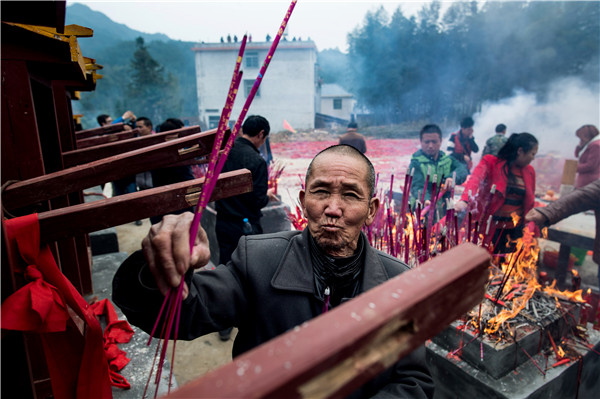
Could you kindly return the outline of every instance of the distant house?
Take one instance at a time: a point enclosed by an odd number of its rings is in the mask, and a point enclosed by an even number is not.
[[[321,88],[320,110],[319,113],[334,118],[350,121],[354,109],[355,101],[353,95],[344,90],[342,87],[336,84],[323,84]]]
[[[270,121],[272,131],[281,130],[284,118],[294,129],[309,129],[314,127],[318,101],[319,87],[316,64],[317,50],[313,41],[280,41],[274,56],[247,115],[260,114]],[[201,43],[192,49],[195,53],[196,72],[199,114],[200,123],[206,128],[217,127],[222,107],[224,106],[240,44],[239,43]],[[268,42],[248,42],[246,48],[242,63],[243,76],[230,120],[232,124],[239,115],[272,43]]]

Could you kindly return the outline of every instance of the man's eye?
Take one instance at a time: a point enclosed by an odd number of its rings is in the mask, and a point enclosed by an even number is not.
[[[345,198],[346,197],[359,199],[358,198],[360,197],[355,193],[350,192],[348,193],[344,193]]]

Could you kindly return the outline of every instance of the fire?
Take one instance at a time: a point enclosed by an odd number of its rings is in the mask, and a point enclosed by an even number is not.
[[[498,289],[496,297],[491,299],[499,304],[503,299],[506,303],[511,298],[511,306],[506,306],[494,317],[487,322],[484,332],[488,334],[496,333],[506,321],[515,317],[527,306],[529,301],[538,290],[555,298],[557,309],[560,305],[557,298],[578,302],[584,302],[581,289],[575,292],[561,291],[554,288],[556,281],[550,287],[544,287],[537,281],[537,265],[540,249],[531,231],[526,227],[523,232],[523,237],[516,241],[516,251],[506,256],[504,261],[494,273],[492,271],[491,282],[500,278],[501,284]]]
[[[520,217],[514,212],[509,216],[511,216],[513,224],[513,226],[518,226],[518,221],[519,223]]]
[[[550,286],[543,288],[543,292],[553,297],[567,300],[575,302],[584,303],[585,301],[582,296],[582,290],[580,289],[573,292],[566,290],[562,291],[555,288],[556,281],[552,281],[554,282]]]

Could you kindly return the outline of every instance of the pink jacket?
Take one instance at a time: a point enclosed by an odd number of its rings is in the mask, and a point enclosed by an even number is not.
[[[600,137],[596,136],[596,138],[589,142],[583,152],[580,154],[578,162],[577,173],[575,184],[575,188],[580,188],[600,179]],[[578,151],[576,149],[576,157]]]

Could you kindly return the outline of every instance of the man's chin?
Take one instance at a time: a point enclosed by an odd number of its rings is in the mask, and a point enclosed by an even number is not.
[[[343,247],[341,242],[339,240],[322,237],[320,237],[316,239],[317,244],[326,252],[329,253],[336,253],[340,251]]]

